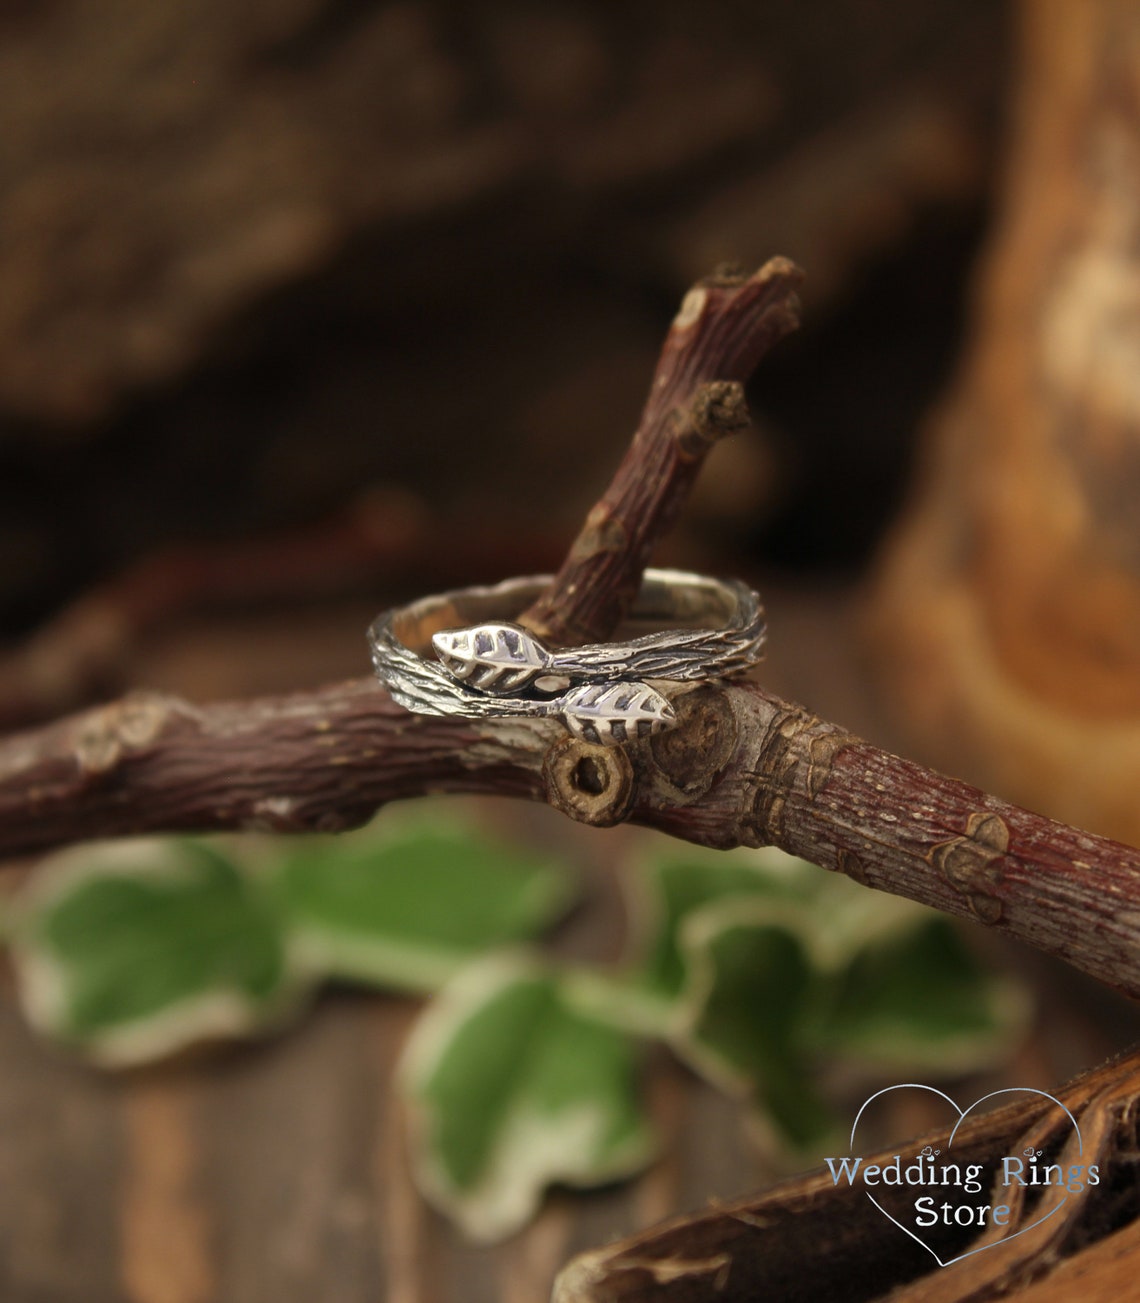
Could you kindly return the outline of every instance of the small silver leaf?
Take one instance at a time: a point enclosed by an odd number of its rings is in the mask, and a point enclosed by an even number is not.
[[[520,627],[508,624],[486,624],[467,629],[441,631],[433,636],[432,643],[443,666],[453,678],[481,691],[496,695],[511,695],[529,684],[548,664],[549,656],[540,643]]]
[[[603,684],[585,684],[571,691],[559,703],[567,726],[574,735],[590,742],[613,745],[669,727],[675,722],[675,713],[668,699],[646,684],[635,681]]]

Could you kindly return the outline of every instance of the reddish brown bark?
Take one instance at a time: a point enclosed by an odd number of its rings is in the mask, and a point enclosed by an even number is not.
[[[601,826],[631,819],[697,844],[720,848],[771,843],[864,883],[978,921],[1063,959],[1130,995],[1140,996],[1140,851],[1057,823],[882,751],[752,684],[700,688],[677,695],[678,728],[619,748],[604,748],[568,738],[552,720],[466,721],[408,715],[369,679],[306,694],[196,707],[174,698],[142,695],[0,742],[0,854],[19,855],[85,838],[145,832],[236,829],[337,830],[363,823],[386,801],[439,792],[470,792],[545,799],[574,818]]]
[[[1129,994],[1140,995],[1140,852],[1043,818],[884,752],[748,683],[674,690],[678,727],[651,738],[609,749],[568,738],[552,720],[461,721],[408,715],[368,679],[284,698],[195,707],[171,697],[136,696],[0,743],[0,855],[18,855],[89,837],[160,831],[265,828],[286,831],[341,829],[362,823],[385,801],[439,791],[492,793],[543,799],[574,818],[601,826],[630,819],[710,847],[772,843],[873,886],[972,918],[1056,955]],[[775,259],[749,280],[713,281],[692,291],[670,333],[643,424],[608,493],[558,576],[547,605],[578,638],[590,630],[604,637],[625,608],[650,546],[672,519],[712,436],[740,419],[739,380],[794,320],[795,268]],[[596,546],[601,521],[626,519],[612,539]]]
[[[747,424],[743,387],[767,350],[798,325],[800,271],[785,258],[773,258],[751,277],[723,276],[703,280],[689,291],[666,337],[638,430],[608,489],[589,514],[549,592],[522,617],[523,622],[554,644],[571,645],[606,640],[632,603],[654,545],[672,526],[709,450],[719,438]]]

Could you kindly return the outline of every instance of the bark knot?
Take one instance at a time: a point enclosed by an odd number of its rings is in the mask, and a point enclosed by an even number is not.
[[[572,546],[569,556],[577,561],[603,554],[619,554],[625,551],[629,544],[628,532],[624,524],[612,511],[605,502],[595,505],[588,514],[581,531]]]
[[[114,768],[125,754],[145,748],[158,737],[172,713],[172,700],[160,693],[132,693],[121,700],[83,716],[75,737],[74,756],[81,772],[92,776],[105,773]]]
[[[676,410],[670,420],[671,434],[682,461],[695,462],[703,458],[712,446],[722,438],[747,428],[750,419],[743,385],[736,381],[715,380],[707,382],[699,386],[686,407]]]
[[[840,727],[826,723],[803,708],[789,706],[775,714],[765,731],[755,763],[755,792],[751,815],[754,830],[767,840],[778,841],[783,829],[784,808],[789,795],[799,790],[814,802],[826,785],[837,757],[847,748],[861,741]]]
[[[968,816],[965,834],[937,844],[926,855],[927,860],[952,888],[965,897],[973,913],[984,923],[992,925],[1000,921],[1004,912],[1000,893],[1004,880],[1003,858],[1009,847],[1009,827],[1001,817],[990,811],[975,811]]]

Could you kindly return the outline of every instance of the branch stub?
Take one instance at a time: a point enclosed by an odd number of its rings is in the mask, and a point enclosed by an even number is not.
[[[600,827],[615,826],[624,819],[632,806],[634,793],[634,771],[624,748],[602,746],[572,737],[565,737],[550,747],[543,760],[543,778],[546,800],[555,808],[577,821]]]

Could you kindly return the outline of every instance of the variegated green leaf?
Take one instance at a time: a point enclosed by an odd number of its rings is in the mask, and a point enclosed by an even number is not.
[[[819,886],[819,870],[772,847],[757,851],[712,852],[691,848],[679,849],[661,837],[657,849],[635,873],[626,876],[630,910],[637,935],[635,943],[640,980],[651,994],[672,1001],[680,995],[687,981],[686,961],[681,951],[680,932],[686,920],[705,906],[728,898],[746,904],[755,898],[764,900],[770,917],[786,914],[806,919]]]
[[[314,972],[412,991],[434,991],[471,958],[488,949],[532,938],[564,912],[576,894],[572,877],[561,865],[518,846],[505,846],[437,810],[428,818],[424,812],[402,821],[383,817],[359,833],[298,839],[285,845],[269,875],[278,892],[296,952]]]
[[[526,957],[501,955],[478,962],[463,971],[425,1011],[407,1047],[399,1076],[411,1120],[418,1181],[429,1198],[456,1220],[471,1237],[482,1240],[500,1239],[521,1227],[534,1214],[544,1189],[554,1181],[584,1186],[606,1182],[642,1168],[652,1154],[652,1139],[635,1091],[636,1058],[629,1038],[580,1011],[566,996],[557,973]]]
[[[953,1072],[994,1064],[1007,1052],[1025,1023],[1027,1002],[1018,990],[978,965],[951,922],[909,902],[880,895],[770,848],[721,854],[679,849],[661,840],[662,850],[630,878],[633,917],[641,935],[637,963],[624,988],[601,993],[631,1028],[666,1036],[679,1055],[718,1085],[752,1101],[759,1131],[777,1149],[811,1152],[835,1123],[817,1083],[838,1062],[895,1072],[914,1066]]]
[[[987,970],[968,946],[959,928],[949,919],[916,906],[910,926],[859,948],[828,988],[828,998],[804,1032],[819,1050],[890,1068],[932,1068],[961,1073],[987,1067],[1007,1051],[1015,1034],[1026,1026],[1030,1012],[1025,992],[1011,981]]]
[[[751,1101],[778,1147],[810,1148],[830,1133],[835,1121],[814,1085],[815,1061],[804,1045],[804,1029],[811,1023],[824,983],[796,931],[766,917],[765,904],[758,900],[723,899],[705,906],[686,919],[680,935],[688,972],[683,1024],[673,1043],[682,1056],[718,1085]]]
[[[105,1064],[123,1065],[149,1061],[199,1040],[250,1034],[283,1018],[308,986],[291,962],[277,910],[260,885],[213,845],[167,838],[88,845],[64,852],[42,865],[15,910],[13,952],[21,1001],[34,1026]]]

